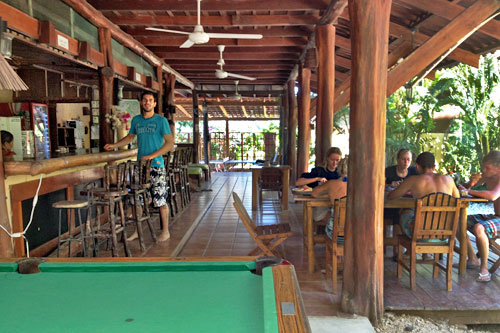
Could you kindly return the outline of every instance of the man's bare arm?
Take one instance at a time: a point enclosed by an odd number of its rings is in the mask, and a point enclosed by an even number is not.
[[[402,182],[400,186],[395,189],[388,194],[387,199],[390,200],[402,197],[405,194],[409,191],[410,191],[413,185],[413,181],[411,180],[415,177],[409,177]]]
[[[115,148],[119,148],[119,147],[127,145],[133,141],[135,137],[135,135],[130,133],[129,134],[115,144],[106,144],[104,147],[105,150],[111,150]]]
[[[500,180],[492,190],[479,191],[477,190],[470,190],[467,192],[471,195],[493,201],[497,200],[500,196]]]
[[[174,145],[174,140],[172,135],[170,134],[165,134],[164,137],[164,143],[160,149],[149,155],[143,156],[142,159],[145,160],[153,159],[158,156],[164,155],[172,149]]]

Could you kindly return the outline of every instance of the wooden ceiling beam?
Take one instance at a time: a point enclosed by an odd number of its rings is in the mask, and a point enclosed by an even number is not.
[[[448,20],[452,20],[456,17],[466,9],[460,5],[450,2],[446,0],[399,0],[398,2],[404,3],[410,6],[435,15]],[[496,20],[491,20],[483,26],[478,30],[483,33],[500,41],[500,21]]]
[[[281,104],[276,101],[268,99],[264,101],[265,98],[261,98],[258,100],[245,100],[241,101],[233,99],[209,98],[202,98],[206,102],[208,106],[214,105],[215,106],[223,105],[226,106],[278,106]],[[192,98],[176,98],[175,101],[176,105],[188,106],[192,105]]]
[[[500,1],[496,0],[477,0],[473,5],[464,11],[437,33],[426,41],[422,46],[412,52],[401,62],[397,64],[389,70],[387,84],[387,96],[390,95],[409,80],[425,71],[424,76],[433,70],[438,63],[468,37],[480,28],[489,18],[490,22],[493,16],[500,8]],[[336,89],[334,113],[342,107],[348,103],[350,95],[350,77],[343,84]]]
[[[154,52],[186,52],[197,53],[216,52],[219,54],[216,47],[213,46],[203,47],[203,44],[193,47],[188,50],[180,48],[176,46],[150,46],[149,49]],[[266,46],[265,51],[266,54],[279,53],[286,53],[299,54],[302,50],[302,48],[298,46]],[[263,54],[262,49],[258,47],[234,46],[226,46],[223,55],[241,53],[258,53]]]
[[[182,105],[176,105],[177,108],[186,116],[190,119],[192,119],[192,117],[186,110]],[[192,99],[191,102],[192,104]]]
[[[205,32],[216,33],[235,33],[242,34],[240,33],[261,34],[267,37],[307,37],[310,33],[312,29],[306,29],[306,27],[297,26],[277,27],[272,27],[266,28],[262,27],[258,28],[248,27],[240,29],[241,28],[216,28],[207,26],[203,28]],[[174,37],[178,35],[163,32],[146,30],[141,27],[135,27],[133,28],[124,26],[122,29],[127,33],[135,37],[163,37],[167,38],[170,36]]]
[[[223,70],[231,71],[236,71],[236,70],[244,72],[249,71],[277,71],[290,70],[294,67],[292,64],[288,65],[245,65],[244,66],[238,65],[239,66],[229,65],[225,65]],[[196,64],[188,65],[176,65],[176,70],[183,72],[184,70],[193,72],[194,71],[213,71],[220,68],[216,63],[208,65],[209,64],[203,65]]]
[[[296,60],[298,57],[298,55],[291,53],[283,53],[267,54],[264,49],[259,53],[229,53],[224,55],[224,60],[267,60]],[[169,59],[183,59],[190,60],[203,59],[208,60],[210,59],[215,61],[216,64],[219,58],[219,54],[214,52],[196,53],[183,50],[184,51],[178,52],[155,52],[159,57],[163,59],[167,59],[167,63],[169,63]]]
[[[265,85],[281,85],[286,82],[286,79],[268,79],[264,80],[256,80],[252,81],[246,80],[239,80],[239,86],[260,84]],[[229,85],[234,84],[235,78],[229,79],[218,79],[214,77],[213,79],[195,79],[192,81],[196,84],[218,84]],[[254,92],[246,91],[239,91],[242,95],[251,94]]]
[[[219,105],[219,107],[223,113],[225,117],[229,118],[229,115],[226,110],[224,106],[223,105]]]
[[[233,60],[225,60],[226,65],[233,65],[237,66],[246,65],[290,65],[290,61],[278,60],[241,60],[237,59]],[[196,61],[183,59],[171,59],[168,64],[177,65],[193,65],[191,64],[200,65],[214,65],[214,61],[212,60],[197,59]]]
[[[221,44],[229,46],[251,46],[255,47],[266,46],[304,46],[307,42],[306,38],[294,37],[265,37],[257,40],[243,39],[211,39],[202,47],[212,46],[214,47]],[[159,37],[136,37],[137,41],[143,45],[148,47],[153,46],[181,46],[186,41],[187,37],[182,36],[180,37],[171,37],[167,38]]]
[[[318,22],[319,17],[315,15],[237,15],[233,16],[201,16],[201,24],[204,26],[232,27],[237,26],[272,26],[291,26],[314,25]],[[180,16],[154,15],[136,14],[124,14],[119,16],[113,15],[106,15],[107,18],[117,25],[136,26],[146,26],[159,27],[166,26],[173,27],[177,26],[188,27],[194,27],[197,23],[197,16]],[[187,32],[186,28],[182,30]]]
[[[285,1],[279,0],[253,1],[214,0],[203,0],[200,8],[204,11],[254,11],[292,11],[317,10],[324,10],[327,6],[330,0],[289,0]],[[159,11],[163,12],[167,9],[171,12],[196,11],[196,1],[160,0],[139,1],[135,0],[88,0],[95,8],[103,12],[112,11]]]

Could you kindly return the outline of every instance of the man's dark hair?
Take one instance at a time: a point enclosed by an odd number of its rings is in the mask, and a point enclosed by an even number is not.
[[[496,150],[491,150],[483,159],[482,163],[489,163],[493,165],[494,167],[499,168],[500,166],[500,151]]]
[[[429,152],[424,152],[417,156],[416,163],[419,165],[424,169],[432,169],[434,166],[435,168],[435,158],[433,154]]]
[[[149,95],[153,96],[155,102],[156,102],[156,98],[154,94],[154,93],[147,91],[143,91],[141,94],[140,99],[142,102],[142,98],[143,99],[145,95]]]
[[[1,130],[1,143],[8,143],[12,142],[14,138],[12,133],[8,132],[10,131]]]

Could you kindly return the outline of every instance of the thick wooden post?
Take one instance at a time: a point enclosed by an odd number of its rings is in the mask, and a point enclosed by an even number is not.
[[[229,128],[229,122],[227,118],[226,120],[226,124],[225,141],[225,156],[223,157],[228,157],[229,159],[229,145],[230,141]]]
[[[288,80],[288,96],[289,100],[288,107],[289,105],[288,124],[288,155],[289,165],[291,166],[290,179],[290,183],[293,187],[295,184],[296,176],[297,172],[296,168],[297,162],[297,106],[297,101],[295,93],[295,80]]]
[[[311,138],[310,117],[310,86],[311,70],[310,68],[306,68],[301,65],[299,72],[299,93],[298,116],[298,133],[297,156],[297,168],[296,177],[299,177],[303,173],[308,171],[309,155],[309,150]]]
[[[193,163],[199,163],[199,154],[200,142],[199,119],[199,112],[200,112],[199,108],[197,92],[196,90],[192,90],[193,106],[193,149],[194,147],[193,154]]]
[[[102,151],[104,146],[106,143],[113,143],[114,139],[113,131],[110,124],[109,125],[106,121],[105,115],[111,111],[113,100],[112,93],[113,95],[113,77],[114,73],[113,66],[114,60],[111,47],[111,33],[109,29],[103,28],[99,28],[98,33],[100,48],[105,57],[105,67],[99,69],[99,102],[100,106],[99,121],[99,146]]]
[[[168,122],[174,122],[174,114],[176,109],[175,104],[175,87],[176,79],[175,75],[169,73],[165,73],[165,87],[163,95],[164,96],[163,101],[164,116],[170,121]],[[175,141],[175,123],[172,127],[173,129],[172,133],[174,136]]]
[[[351,21],[352,59],[350,129],[350,151],[347,214],[345,245],[345,261],[341,304],[343,311],[368,316],[372,324],[377,324],[383,316],[383,226],[385,133],[386,112],[385,108],[387,77],[387,64],[389,23],[391,0],[372,1],[368,0],[349,0],[349,9]]]
[[[4,228],[10,232],[12,231],[9,221],[7,204],[6,203],[7,197],[6,199],[5,177],[4,170],[3,157],[0,153],[0,223]],[[8,258],[9,257],[13,257],[13,249],[12,240],[4,230],[0,230],[0,257]]]
[[[163,71],[161,66],[156,66],[156,70],[157,78],[159,85],[159,90],[158,92],[156,102],[157,100],[157,106],[158,114],[163,115],[161,116],[166,116],[164,111],[163,104],[164,100],[163,96],[164,92],[163,79]]]
[[[318,60],[318,100],[316,110],[316,164],[324,159],[324,155],[332,144],[333,122],[334,95],[335,91],[335,67],[334,63],[335,53],[335,27],[331,24],[316,27],[316,41]]]
[[[280,121],[282,133],[282,140],[280,149],[283,156],[282,159],[283,163],[289,165],[288,147],[289,143],[289,115],[288,117],[289,111],[289,106],[288,87],[284,89],[282,97],[282,106],[281,110]]]

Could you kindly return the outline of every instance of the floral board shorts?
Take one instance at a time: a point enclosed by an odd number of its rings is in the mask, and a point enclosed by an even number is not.
[[[167,204],[167,194],[166,169],[163,167],[151,167],[150,175],[150,179],[151,187],[149,188],[152,198],[152,202],[154,207],[161,207]],[[141,194],[139,197],[139,203],[141,206],[144,205],[144,199]],[[131,202],[133,205],[133,200],[131,197]]]
[[[474,215],[469,215],[467,218],[467,225],[470,230],[475,224],[480,223],[485,229],[485,231],[489,238],[493,238],[497,237],[500,229],[500,216],[495,215],[481,214]]]

